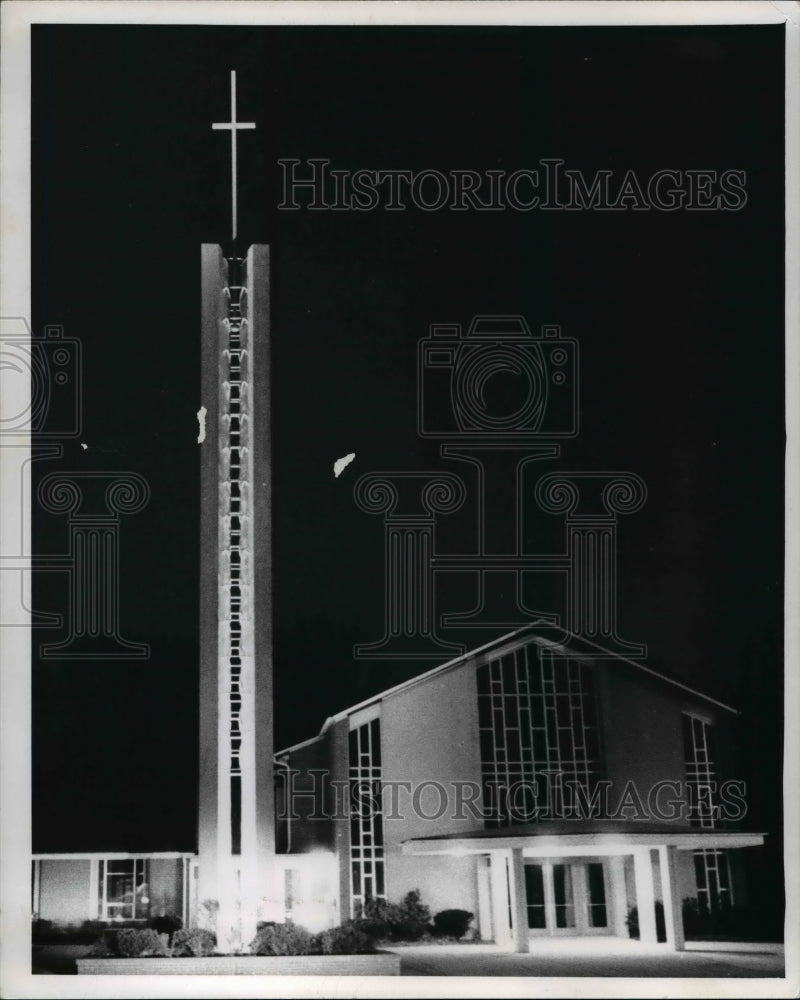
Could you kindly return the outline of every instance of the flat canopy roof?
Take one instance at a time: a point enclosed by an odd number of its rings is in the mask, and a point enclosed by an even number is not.
[[[761,846],[764,842],[765,834],[714,830],[663,832],[626,832],[551,834],[537,835],[529,833],[495,835],[487,834],[417,838],[402,843],[402,853],[413,855],[451,855],[482,854],[499,850],[522,849],[524,854],[531,857],[603,855],[622,855],[631,853],[634,848],[650,848],[670,846],[685,850]]]

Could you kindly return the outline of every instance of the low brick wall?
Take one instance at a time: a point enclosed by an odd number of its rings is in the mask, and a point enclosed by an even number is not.
[[[248,956],[213,956],[192,958],[85,958],[76,961],[78,975],[291,975],[342,976],[387,976],[400,974],[400,956],[388,953],[368,955]]]

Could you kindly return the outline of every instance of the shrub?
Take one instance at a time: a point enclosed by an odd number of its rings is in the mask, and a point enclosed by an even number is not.
[[[359,927],[357,921],[349,921],[344,924],[318,934],[316,938],[318,949],[322,954],[355,954],[370,953],[375,951],[372,938]]]
[[[177,929],[174,933],[172,939],[172,955],[176,957],[183,957],[187,956],[200,957],[212,954],[216,943],[216,935],[209,930],[198,928],[188,928],[184,929]]]
[[[87,957],[119,957],[119,953],[116,948],[113,938],[105,935],[96,941],[87,954]]]
[[[429,907],[420,902],[420,890],[413,890],[406,895],[401,906],[403,927],[411,940],[415,940],[425,934],[430,923],[431,915]]]
[[[80,924],[60,924],[49,920],[37,919],[32,922],[32,944],[92,944],[98,941],[102,936],[105,926],[101,921],[88,920]]]
[[[685,897],[682,902],[682,917],[685,937],[690,940],[780,940],[782,936],[781,920],[783,915],[778,907],[777,924],[756,908],[740,906],[721,905],[711,910],[692,897]],[[663,905],[660,900],[655,902],[657,936],[659,941],[666,941],[666,934]],[[629,912],[627,921],[630,937],[639,938],[638,910],[634,906]]]
[[[741,906],[721,905],[711,911],[694,898],[688,897],[683,900],[682,908],[685,936],[690,939],[747,940],[763,941],[768,940],[781,940],[783,932],[782,924],[783,913],[780,907],[774,907],[772,911],[765,912],[757,906]]]
[[[116,932],[114,944],[118,954],[124,957],[136,957],[169,956],[170,952],[167,934],[160,934],[151,928],[136,929],[132,928],[123,928]]]
[[[373,940],[391,939],[393,925],[389,909],[391,905],[383,900],[370,900],[364,906],[364,915],[351,921],[352,925],[364,933]]]
[[[373,918],[360,917],[346,921],[346,925],[363,934],[373,942],[381,940],[385,940],[389,938],[389,926],[386,921]]]
[[[64,943],[68,933],[67,928],[62,925],[57,924],[50,920],[42,919],[35,919],[32,924],[32,940],[33,944],[43,944]]]
[[[712,934],[710,915],[705,907],[702,907],[697,899],[690,897],[683,899],[682,909],[685,935],[690,938],[704,937]]]
[[[182,920],[178,917],[172,914],[163,914],[163,915],[152,917],[148,922],[148,926],[160,934],[166,934],[170,937],[177,931],[182,928]]]
[[[656,900],[655,905],[655,915],[657,938],[658,942],[666,942],[666,928],[663,905],[660,900]],[[628,916],[626,921],[631,938],[639,938],[640,934],[639,929],[638,910],[636,905],[629,910]]]
[[[250,948],[251,953],[258,955],[302,955],[313,954],[317,950],[315,939],[305,928],[292,924],[276,924],[272,926],[266,926],[261,929],[251,943]]]
[[[472,912],[459,909],[448,909],[436,913],[433,919],[435,933],[440,936],[460,939],[465,935],[474,916]]]
[[[102,921],[96,920],[86,920],[76,929],[74,937],[75,943],[95,943],[102,938],[106,926]]]
[[[430,911],[428,907],[420,903],[420,890],[412,890],[405,897],[401,904],[395,904],[382,899],[368,899],[364,906],[364,914],[359,924],[360,928],[374,939],[381,939],[413,941],[418,940],[426,933],[430,920]]]

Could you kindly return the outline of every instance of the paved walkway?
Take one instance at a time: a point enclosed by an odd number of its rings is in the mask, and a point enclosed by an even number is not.
[[[753,944],[743,945],[739,951],[735,943],[726,946],[728,950],[721,950],[718,943],[710,950],[701,950],[702,944],[694,944],[685,952],[669,952],[664,949],[647,950],[637,942],[614,939],[598,939],[584,944],[560,940],[533,943],[529,954],[522,955],[505,952],[490,944],[438,945],[403,946],[391,949],[401,956],[401,976],[504,976],[527,977],[645,977],[681,978],[771,978],[784,976],[783,948],[775,945],[763,945],[763,951],[753,951]]]
[[[636,941],[597,938],[589,941],[550,940],[534,942],[530,955],[509,954],[490,944],[436,945],[414,945],[385,948],[401,956],[401,976],[610,977],[717,978],[768,978],[784,976],[783,947],[775,945],[690,943],[687,952],[648,951]],[[33,948],[33,973],[75,974],[74,960],[91,950],[90,946],[46,946]]]

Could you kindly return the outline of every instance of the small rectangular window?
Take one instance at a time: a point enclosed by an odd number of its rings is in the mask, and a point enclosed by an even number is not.
[[[296,891],[296,871],[292,869],[285,869],[284,876],[284,905],[287,916],[291,913],[294,907]]]
[[[149,914],[149,900],[145,859],[110,859],[99,865],[99,889],[100,901],[99,914],[101,919],[110,921],[123,920],[145,920]]]

